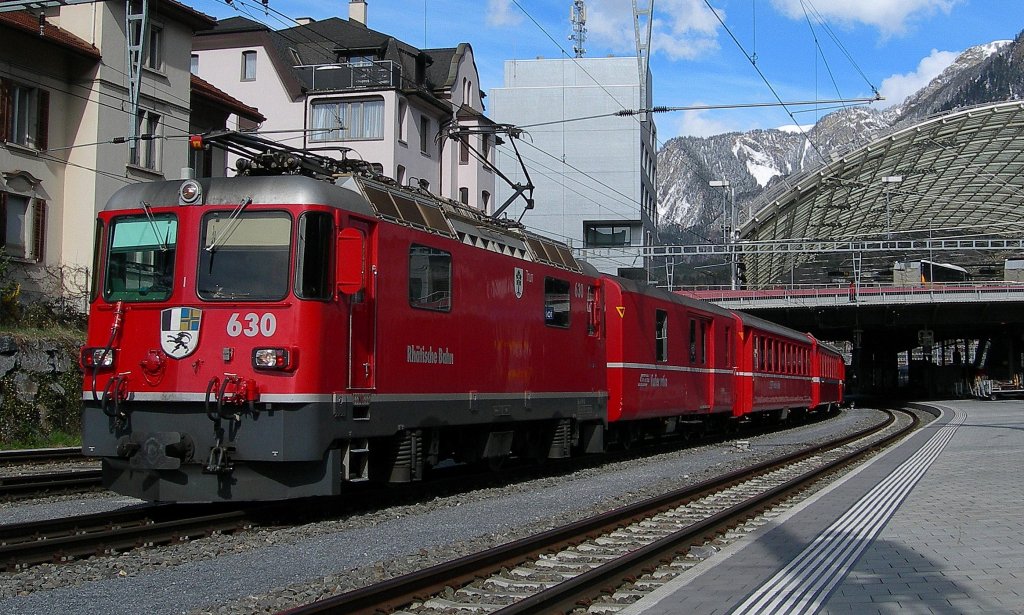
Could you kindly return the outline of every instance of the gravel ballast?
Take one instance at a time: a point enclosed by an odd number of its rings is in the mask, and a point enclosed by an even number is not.
[[[0,575],[0,613],[43,614],[61,612],[119,615],[128,611],[152,614],[274,612],[327,594],[345,591],[483,549],[721,474],[805,446],[864,428],[881,420],[882,414],[870,409],[847,410],[828,420],[779,432],[591,468],[568,475],[534,480],[505,487],[479,490],[341,519],[281,529],[259,529],[232,535],[222,535],[168,547],[138,550],[116,556],[96,557],[59,566],[45,565]],[[137,504],[137,499],[88,495],[77,502],[62,498],[21,504],[13,502],[0,506],[3,522],[104,510]]]

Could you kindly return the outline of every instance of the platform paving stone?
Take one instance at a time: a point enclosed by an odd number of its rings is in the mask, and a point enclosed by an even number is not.
[[[697,615],[732,611],[801,552],[817,536],[952,421],[956,408],[966,413],[966,419],[868,547],[824,599],[819,610],[787,611],[837,614],[860,613],[933,613],[941,615],[968,613],[1024,614],[1024,402],[1019,400],[989,401],[958,400],[935,403],[945,409],[943,415],[901,444],[739,542],[730,546],[624,611],[621,615]]]

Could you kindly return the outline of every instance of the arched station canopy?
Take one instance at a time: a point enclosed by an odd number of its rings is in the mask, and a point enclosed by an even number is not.
[[[934,117],[913,126],[898,129],[866,145],[832,155],[828,164],[784,179],[755,202],[738,232],[741,243],[791,241],[811,245],[820,240],[874,241],[879,240],[977,238],[1024,238],[1024,102],[1003,102],[964,109]],[[851,255],[816,253],[795,247],[792,253],[742,251],[750,287],[787,282],[797,274],[820,282],[823,275],[836,281],[852,274]],[[890,275],[894,261],[929,258],[928,252],[903,252],[894,244],[893,252],[864,254],[861,270],[870,277]],[[934,259],[992,272],[997,265],[1001,275],[1005,253],[969,252],[935,254]]]

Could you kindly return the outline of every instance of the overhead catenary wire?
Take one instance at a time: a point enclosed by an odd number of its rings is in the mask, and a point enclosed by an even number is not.
[[[574,118],[529,124],[518,126],[524,129],[611,117],[622,117],[654,113],[661,113],[685,111],[733,109],[787,106],[801,106],[825,104],[856,105],[868,104],[880,100],[880,98],[867,98],[833,99],[802,101],[710,104],[679,106],[655,106],[650,108],[636,109],[622,109],[617,111]],[[814,110],[800,110],[793,113],[809,112]]]

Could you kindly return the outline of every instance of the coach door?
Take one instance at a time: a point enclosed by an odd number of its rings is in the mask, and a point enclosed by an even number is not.
[[[690,362],[695,367],[694,382],[698,384],[698,403],[700,408],[705,411],[711,411],[714,407],[714,384],[712,364],[713,350],[708,341],[711,337],[712,321],[702,316],[691,314],[689,321],[689,344]]]
[[[342,292],[347,295],[348,311],[348,383],[350,389],[372,389],[375,385],[376,309],[376,269],[370,258],[368,225],[352,221],[349,227],[342,231],[339,242],[339,260],[338,269]],[[345,291],[346,284],[351,292]]]

